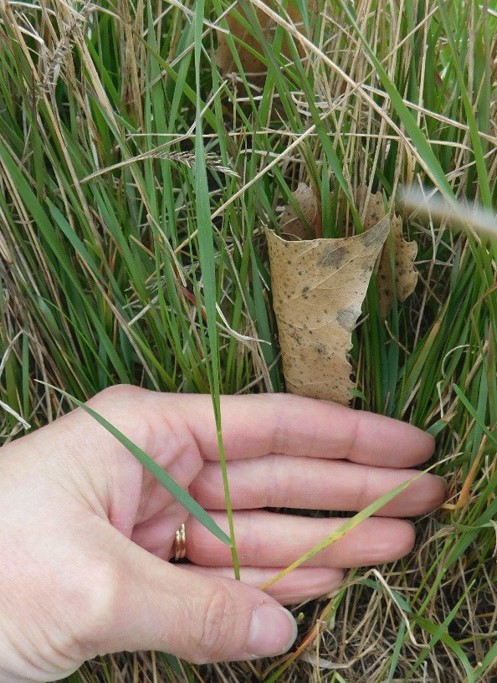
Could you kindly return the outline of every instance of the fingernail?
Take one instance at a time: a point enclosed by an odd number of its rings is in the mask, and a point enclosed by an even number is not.
[[[253,612],[247,645],[247,650],[253,657],[261,657],[281,654],[287,651],[295,641],[297,634],[297,624],[291,613],[284,608],[267,604],[261,604]]]

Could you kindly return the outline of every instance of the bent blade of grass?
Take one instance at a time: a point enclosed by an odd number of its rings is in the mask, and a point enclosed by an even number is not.
[[[92,417],[121,443],[142,465],[188,512],[221,541],[227,545],[231,545],[231,540],[212,518],[181,486],[146,453],[102,416],[87,405],[67,392],[46,382],[38,382],[54,390],[61,394]]]
[[[414,615],[414,619],[420,627],[432,635],[429,643],[425,646],[417,659],[413,664],[407,675],[407,680],[411,680],[411,677],[431,654],[436,644],[441,641],[458,657],[467,675],[466,683],[473,683],[475,680],[472,667],[466,655],[459,644],[448,632],[448,628],[459,611],[462,604],[470,593],[473,584],[470,584],[464,593],[442,623],[438,625],[425,618],[418,615]]]
[[[432,468],[422,471],[407,481],[391,490],[349,519],[338,529],[324,539],[320,541],[309,550],[280,572],[258,587],[262,590],[265,590],[286,576],[292,571],[300,566],[328,547],[344,537],[348,533],[366,519],[373,515],[386,504],[392,500]]]
[[[6,403],[0,400],[0,408],[9,414],[17,420],[21,424],[24,429],[30,429],[30,424],[17,412]]]
[[[465,408],[474,420],[482,432],[484,432],[493,444],[496,449],[497,447],[497,435],[492,432],[484,423],[481,418],[481,416],[468,400],[464,393],[457,384],[453,384],[454,391]]]

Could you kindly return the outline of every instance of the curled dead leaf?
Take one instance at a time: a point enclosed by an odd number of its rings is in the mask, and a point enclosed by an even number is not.
[[[391,309],[393,300],[393,291],[397,300],[401,302],[408,298],[413,292],[417,284],[419,274],[414,264],[418,251],[417,242],[404,240],[402,229],[402,220],[400,216],[394,216],[391,221],[391,239],[386,243],[382,253],[378,269],[379,309],[380,315],[385,318]],[[392,259],[395,267],[392,273]]]
[[[414,264],[418,249],[417,243],[413,241],[407,241],[403,238],[401,217],[393,214],[391,221],[391,236],[383,248],[378,268],[377,280],[378,284],[379,312],[381,317],[386,317],[391,310],[394,296],[399,301],[404,301],[415,289],[418,279],[418,273]],[[362,185],[356,189],[355,197],[358,207],[361,213],[364,229],[368,230],[386,215],[381,192],[368,194],[366,186]]]
[[[352,345],[351,334],[358,319],[373,269],[390,229],[389,217],[385,217],[367,232],[347,238],[286,241],[270,230],[266,231],[269,249],[274,309],[277,321],[287,391],[305,396],[336,401],[346,405],[350,399],[350,390],[354,386],[350,376],[352,369],[347,356]]]
[[[230,34],[235,40],[239,59],[245,73],[255,85],[263,82],[266,76],[267,68],[262,57],[264,51],[260,41],[243,19],[242,2],[237,2],[226,18]],[[232,73],[237,70],[233,56],[225,33],[220,32],[218,36],[218,47],[216,53],[216,62],[222,74]],[[265,4],[272,9],[280,13],[284,11],[284,16],[294,24],[300,27],[303,25],[301,12],[293,1],[288,2],[288,6],[283,10],[281,6],[272,0],[268,0]],[[276,22],[258,7],[254,7],[254,11],[265,38],[272,43],[274,32],[277,26]],[[292,53],[288,43],[288,38],[284,37],[281,46],[281,55],[290,58]]]
[[[279,223],[280,231],[282,236],[289,239],[293,237],[299,239],[312,239],[320,236],[322,232],[321,227],[321,213],[318,200],[312,189],[306,183],[299,183],[297,189],[292,193],[296,204],[299,209],[298,213],[293,206],[289,205],[285,208],[280,218]]]
[[[361,216],[364,230],[368,230],[378,223],[383,218],[387,215],[384,206],[383,197],[381,192],[375,193],[368,193],[368,188],[362,184],[355,189],[354,195],[358,210]]]

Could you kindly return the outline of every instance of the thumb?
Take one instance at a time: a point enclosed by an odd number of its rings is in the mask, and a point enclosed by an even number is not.
[[[111,586],[104,591],[109,597],[103,600],[104,614],[97,615],[90,630],[97,654],[122,651],[156,650],[170,653],[190,662],[199,664],[220,661],[244,660],[280,654],[288,650],[296,638],[297,626],[293,616],[272,598],[256,588],[231,579],[209,576],[188,571],[152,555],[122,536],[124,542],[120,552],[112,555],[113,570],[109,572]],[[103,588],[100,580],[100,594]]]

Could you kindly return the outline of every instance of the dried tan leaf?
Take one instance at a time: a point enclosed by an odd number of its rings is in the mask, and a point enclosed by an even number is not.
[[[322,234],[321,225],[321,213],[318,200],[312,189],[304,183],[299,183],[297,189],[292,193],[296,203],[299,206],[301,217],[291,205],[287,206],[282,213],[279,223],[280,231],[283,236],[288,238],[309,239],[318,237]]]
[[[362,219],[364,229],[368,230],[378,223],[386,214],[384,206],[383,199],[381,192],[368,194],[368,188],[364,185],[359,185],[355,191],[355,198],[358,209]]]
[[[400,216],[394,216],[391,221],[391,241],[387,242],[383,250],[378,268],[379,296],[379,311],[382,318],[387,316],[392,306],[394,292],[397,300],[402,302],[414,292],[418,279],[418,272],[414,264],[418,251],[417,242],[405,240],[402,233],[402,220]],[[394,276],[392,272],[392,255],[394,263]]]
[[[352,369],[347,357],[351,347],[351,334],[358,319],[371,275],[390,228],[389,218],[385,217],[367,232],[347,238],[286,241],[270,230],[266,230],[269,248],[274,309],[277,320],[286,386],[291,393],[339,402],[346,405],[350,399],[350,389],[354,386],[350,377]]]
[[[414,265],[418,250],[417,242],[405,240],[402,233],[402,218],[394,214],[391,219],[391,239],[385,245],[379,262],[377,279],[378,283],[379,311],[381,317],[386,317],[391,310],[394,294],[397,301],[404,301],[415,289],[418,279],[418,273]],[[372,193],[368,196],[366,186],[362,185],[356,189],[356,201],[362,216],[364,228],[368,230],[386,215],[381,193]],[[392,260],[394,264],[394,269],[392,272]]]
[[[267,69],[263,62],[255,54],[263,54],[263,49],[258,39],[239,21],[234,13],[230,12],[227,16],[227,21],[230,33],[235,39],[239,58],[245,72],[255,84],[263,82],[266,76]],[[216,62],[222,74],[231,73],[237,69],[225,33],[220,32],[218,38],[218,47],[216,53]],[[271,43],[273,34],[276,28],[276,22],[269,17],[261,8],[254,8],[260,25],[266,39]],[[296,24],[302,23],[301,12],[290,2],[285,11],[287,16]],[[281,54],[290,58],[291,52],[284,38],[281,48]],[[278,10],[278,4],[269,0],[266,4],[273,9]],[[237,7],[238,11],[241,12],[241,7]]]

